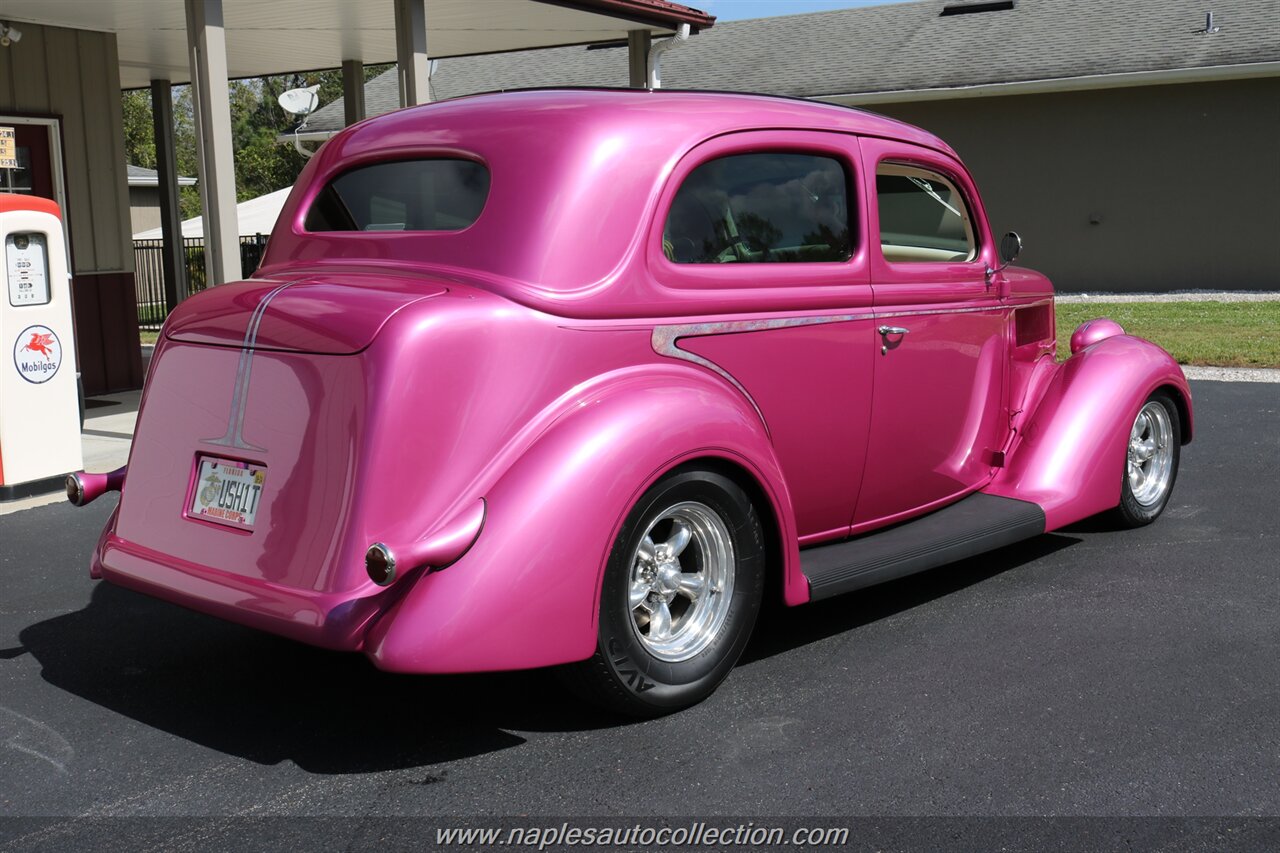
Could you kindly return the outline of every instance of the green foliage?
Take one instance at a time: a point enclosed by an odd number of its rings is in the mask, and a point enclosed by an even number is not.
[[[128,162],[132,165],[154,169],[156,164],[150,93],[146,90],[134,90],[122,92],[125,141]]]
[[[1069,339],[1076,327],[1086,320],[1103,317],[1116,321],[1129,333],[1149,340],[1164,348],[1182,364],[1237,367],[1280,367],[1280,301],[1248,302],[1195,302],[1121,303],[1098,302],[1059,304],[1056,308],[1059,359],[1069,356]]]
[[[324,106],[342,95],[342,76],[339,69],[232,81],[229,88],[232,133],[235,161],[237,200],[244,201],[290,186],[297,178],[306,161],[292,145],[277,142],[278,136],[292,132],[299,121],[279,108],[277,98],[283,91],[319,84],[320,103]],[[135,90],[122,93],[127,161],[134,165],[155,169],[156,159],[150,90]],[[173,87],[174,134],[178,171],[183,176],[198,176],[196,134],[190,86]],[[201,214],[199,189],[184,186],[180,191],[181,217],[187,219]],[[365,67],[365,80],[384,72],[389,65]]]

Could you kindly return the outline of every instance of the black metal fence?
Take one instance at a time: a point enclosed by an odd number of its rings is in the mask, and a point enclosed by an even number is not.
[[[139,325],[141,329],[159,330],[167,315],[164,287],[163,264],[163,240],[134,240],[135,282]],[[205,251],[203,238],[182,238],[182,257],[185,268],[188,295],[206,288]],[[246,277],[256,270],[260,263],[267,239],[265,234],[240,238],[240,248],[242,275]]]

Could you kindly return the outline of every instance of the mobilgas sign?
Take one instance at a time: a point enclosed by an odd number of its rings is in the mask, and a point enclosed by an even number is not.
[[[57,373],[62,361],[62,352],[59,339],[52,329],[42,325],[34,325],[26,328],[18,336],[14,345],[14,364],[20,376],[25,380],[34,384],[40,384],[48,381]]]

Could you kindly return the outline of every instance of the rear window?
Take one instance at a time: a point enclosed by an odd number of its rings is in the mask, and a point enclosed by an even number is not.
[[[348,171],[331,181],[312,203],[305,220],[305,230],[312,232],[361,231],[455,231],[472,225],[481,213],[489,192],[490,178],[488,169],[480,163],[462,159],[422,159],[371,164]]]

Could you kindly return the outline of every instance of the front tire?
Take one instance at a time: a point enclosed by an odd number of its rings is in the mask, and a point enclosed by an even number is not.
[[[1121,501],[1113,514],[1124,527],[1134,528],[1150,524],[1164,511],[1172,492],[1179,466],[1181,441],[1179,416],[1174,402],[1166,392],[1156,392],[1147,400],[1139,411],[1131,428],[1126,449],[1125,469],[1123,473]]]
[[[750,637],[763,598],[765,553],[763,531],[754,505],[736,482],[716,472],[688,468],[668,475],[644,493],[627,518],[610,553],[602,587],[597,650],[591,659],[564,669],[564,678],[579,695],[608,709],[635,716],[656,716],[691,706],[710,695],[734,666]]]

